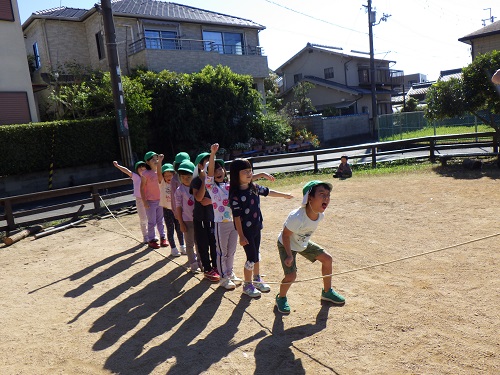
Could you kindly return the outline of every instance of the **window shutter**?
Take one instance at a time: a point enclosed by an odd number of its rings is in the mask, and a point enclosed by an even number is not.
[[[0,20],[10,21],[14,21],[14,15],[11,0],[0,0]]]
[[[17,124],[26,124],[31,122],[31,118],[27,94],[26,92],[0,92],[0,125]]]

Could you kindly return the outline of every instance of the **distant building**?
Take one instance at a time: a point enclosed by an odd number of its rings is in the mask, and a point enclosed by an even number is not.
[[[252,75],[256,89],[264,95],[264,80],[269,74],[267,59],[259,42],[259,32],[266,28],[250,20],[174,3],[151,0],[113,0],[112,5],[120,65],[124,75],[130,74],[133,69],[142,67],[155,71],[167,70],[180,73],[189,73],[198,72],[207,65],[215,66],[219,64],[228,66],[234,73]],[[64,74],[69,63],[76,63],[105,71],[109,69],[106,53],[103,23],[101,15],[96,7],[88,10],[62,7],[34,12],[23,25],[27,53],[34,54],[38,65],[37,74],[34,78],[35,82],[55,85],[55,79],[59,74],[59,81],[72,78]]]
[[[500,50],[500,21],[498,21],[490,24],[461,38],[457,39],[461,42],[471,45],[471,61],[474,60],[477,55],[482,54],[496,50]]]
[[[24,44],[23,35],[20,20],[17,0],[2,0],[0,3],[0,34],[2,42],[2,47],[0,51],[1,66],[0,73],[0,125],[13,124],[22,124],[39,121],[31,83],[29,66]]]

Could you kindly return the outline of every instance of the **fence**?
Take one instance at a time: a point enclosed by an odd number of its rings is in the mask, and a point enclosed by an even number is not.
[[[434,162],[438,155],[452,154],[457,151],[466,150],[467,155],[498,154],[499,141],[495,132],[476,133],[434,136],[386,142],[380,142],[344,147],[310,151],[253,157],[250,160],[255,170],[268,170],[277,172],[281,170],[285,172],[311,170],[317,173],[320,169],[328,167],[329,163],[340,160],[342,154],[348,153],[352,161],[358,159],[358,163],[370,163],[374,168],[381,161],[388,160],[392,155],[398,158],[427,159]],[[128,186],[128,189],[106,195],[106,200],[119,197],[128,196],[128,201],[107,205],[114,208],[118,205],[131,204],[133,198],[131,194],[131,179],[122,179],[49,191],[10,197],[0,199],[0,208],[4,208],[3,213],[0,212],[0,222],[5,221],[7,225],[0,226],[0,231],[9,231],[21,226],[25,226],[74,216],[74,211],[60,213],[56,212],[61,209],[85,205],[90,206],[80,212],[81,215],[98,213],[101,209],[100,194],[110,189]],[[47,200],[55,198],[69,198],[70,202],[63,203],[47,204]],[[39,207],[26,209],[23,204],[37,202]],[[43,213],[43,217],[36,217],[32,216]],[[28,217],[24,221],[16,220]],[[485,151],[487,147],[491,152]],[[232,163],[229,161],[227,167]]]

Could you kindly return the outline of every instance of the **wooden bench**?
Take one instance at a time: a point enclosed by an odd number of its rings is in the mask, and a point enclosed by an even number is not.
[[[483,157],[498,157],[499,153],[489,152],[485,152],[483,153],[471,153],[451,154],[439,155],[438,158],[441,163],[442,166],[446,166],[448,161],[454,158],[462,158]]]

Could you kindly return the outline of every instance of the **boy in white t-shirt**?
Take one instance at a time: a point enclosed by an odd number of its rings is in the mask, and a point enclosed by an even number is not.
[[[331,285],[332,273],[332,257],[320,246],[311,241],[310,238],[318,226],[319,222],[323,220],[325,211],[330,201],[330,193],[332,189],[332,185],[326,182],[315,180],[307,183],[303,189],[303,199],[301,207],[292,211],[288,216],[284,224],[284,226],[278,238],[278,248],[283,269],[285,275],[280,286],[280,291],[276,298],[276,305],[279,312],[286,314],[290,313],[290,307],[287,301],[286,295],[297,275],[296,258],[297,252],[314,263],[317,260],[322,263],[322,271],[324,287],[321,296],[321,300],[326,300],[338,305],[343,305],[345,302],[345,298],[333,290]]]

